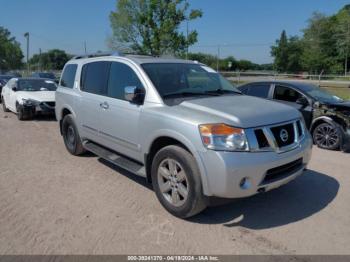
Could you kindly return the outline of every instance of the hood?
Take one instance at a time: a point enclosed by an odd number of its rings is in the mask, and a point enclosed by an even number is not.
[[[325,110],[331,110],[335,112],[338,112],[343,115],[347,117],[349,117],[350,115],[350,101],[343,101],[345,102],[335,103],[321,103],[319,108]]]
[[[276,102],[250,96],[240,95],[236,95],[234,96],[225,96],[211,97],[186,101],[180,104],[179,106],[194,110],[217,118],[225,120],[226,123],[237,127],[246,128],[275,124],[295,119],[301,117],[301,115],[299,111],[289,106]]]
[[[40,102],[54,102],[55,100],[55,91],[18,91],[17,94],[17,98],[22,99],[31,99]]]
[[[327,105],[330,107],[334,107],[341,110],[349,110],[350,112],[350,101],[346,101],[339,103],[331,104]]]

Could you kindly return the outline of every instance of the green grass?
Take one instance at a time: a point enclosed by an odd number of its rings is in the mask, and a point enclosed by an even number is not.
[[[329,87],[321,87],[327,90],[331,93],[341,98],[346,100],[350,100],[350,88],[345,88]]]

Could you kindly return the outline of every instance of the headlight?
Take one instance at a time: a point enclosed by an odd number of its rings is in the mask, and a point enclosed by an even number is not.
[[[29,106],[37,104],[36,103],[36,101],[29,99],[22,99],[23,105]]]
[[[346,110],[347,111],[343,111],[342,113],[347,116],[350,116],[350,111]]]
[[[206,148],[214,150],[241,151],[249,151],[248,141],[245,134],[244,129],[232,127],[224,124],[206,124],[204,125],[200,125],[199,128],[203,143]]]

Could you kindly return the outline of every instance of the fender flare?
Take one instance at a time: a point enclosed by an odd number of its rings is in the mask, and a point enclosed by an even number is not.
[[[154,141],[160,137],[168,137],[176,140],[183,144],[190,152],[193,156],[195,159],[200,172],[200,174],[202,185],[203,193],[206,195],[210,194],[210,190],[209,190],[207,177],[206,170],[203,164],[200,156],[194,144],[182,134],[173,130],[167,129],[161,129],[151,135],[153,136],[146,140],[150,141],[145,148],[144,154],[148,154]]]
[[[75,115],[74,111],[71,106],[70,106],[66,104],[64,104],[58,111],[57,109],[55,113],[56,117],[56,121],[57,120],[59,124],[60,133],[62,136],[62,130],[63,112],[65,109],[69,111],[72,115],[75,120],[76,116],[76,113]]]
[[[314,119],[311,124],[310,129],[311,134],[312,132],[317,125],[318,122],[321,121],[328,123],[334,125],[332,124],[337,124],[331,117],[325,116],[321,116],[319,117]]]

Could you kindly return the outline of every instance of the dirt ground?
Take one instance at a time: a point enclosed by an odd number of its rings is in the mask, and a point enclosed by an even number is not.
[[[94,156],[73,157],[65,149],[57,124],[54,119],[42,118],[32,121],[19,122],[14,114],[0,111],[0,254],[350,254],[350,154],[327,151],[314,148],[312,160],[306,173],[291,183],[273,191],[246,199],[238,200],[224,206],[210,208],[200,215],[187,221],[175,218],[166,212],[158,202],[150,186],[142,179],[110,165]]]

